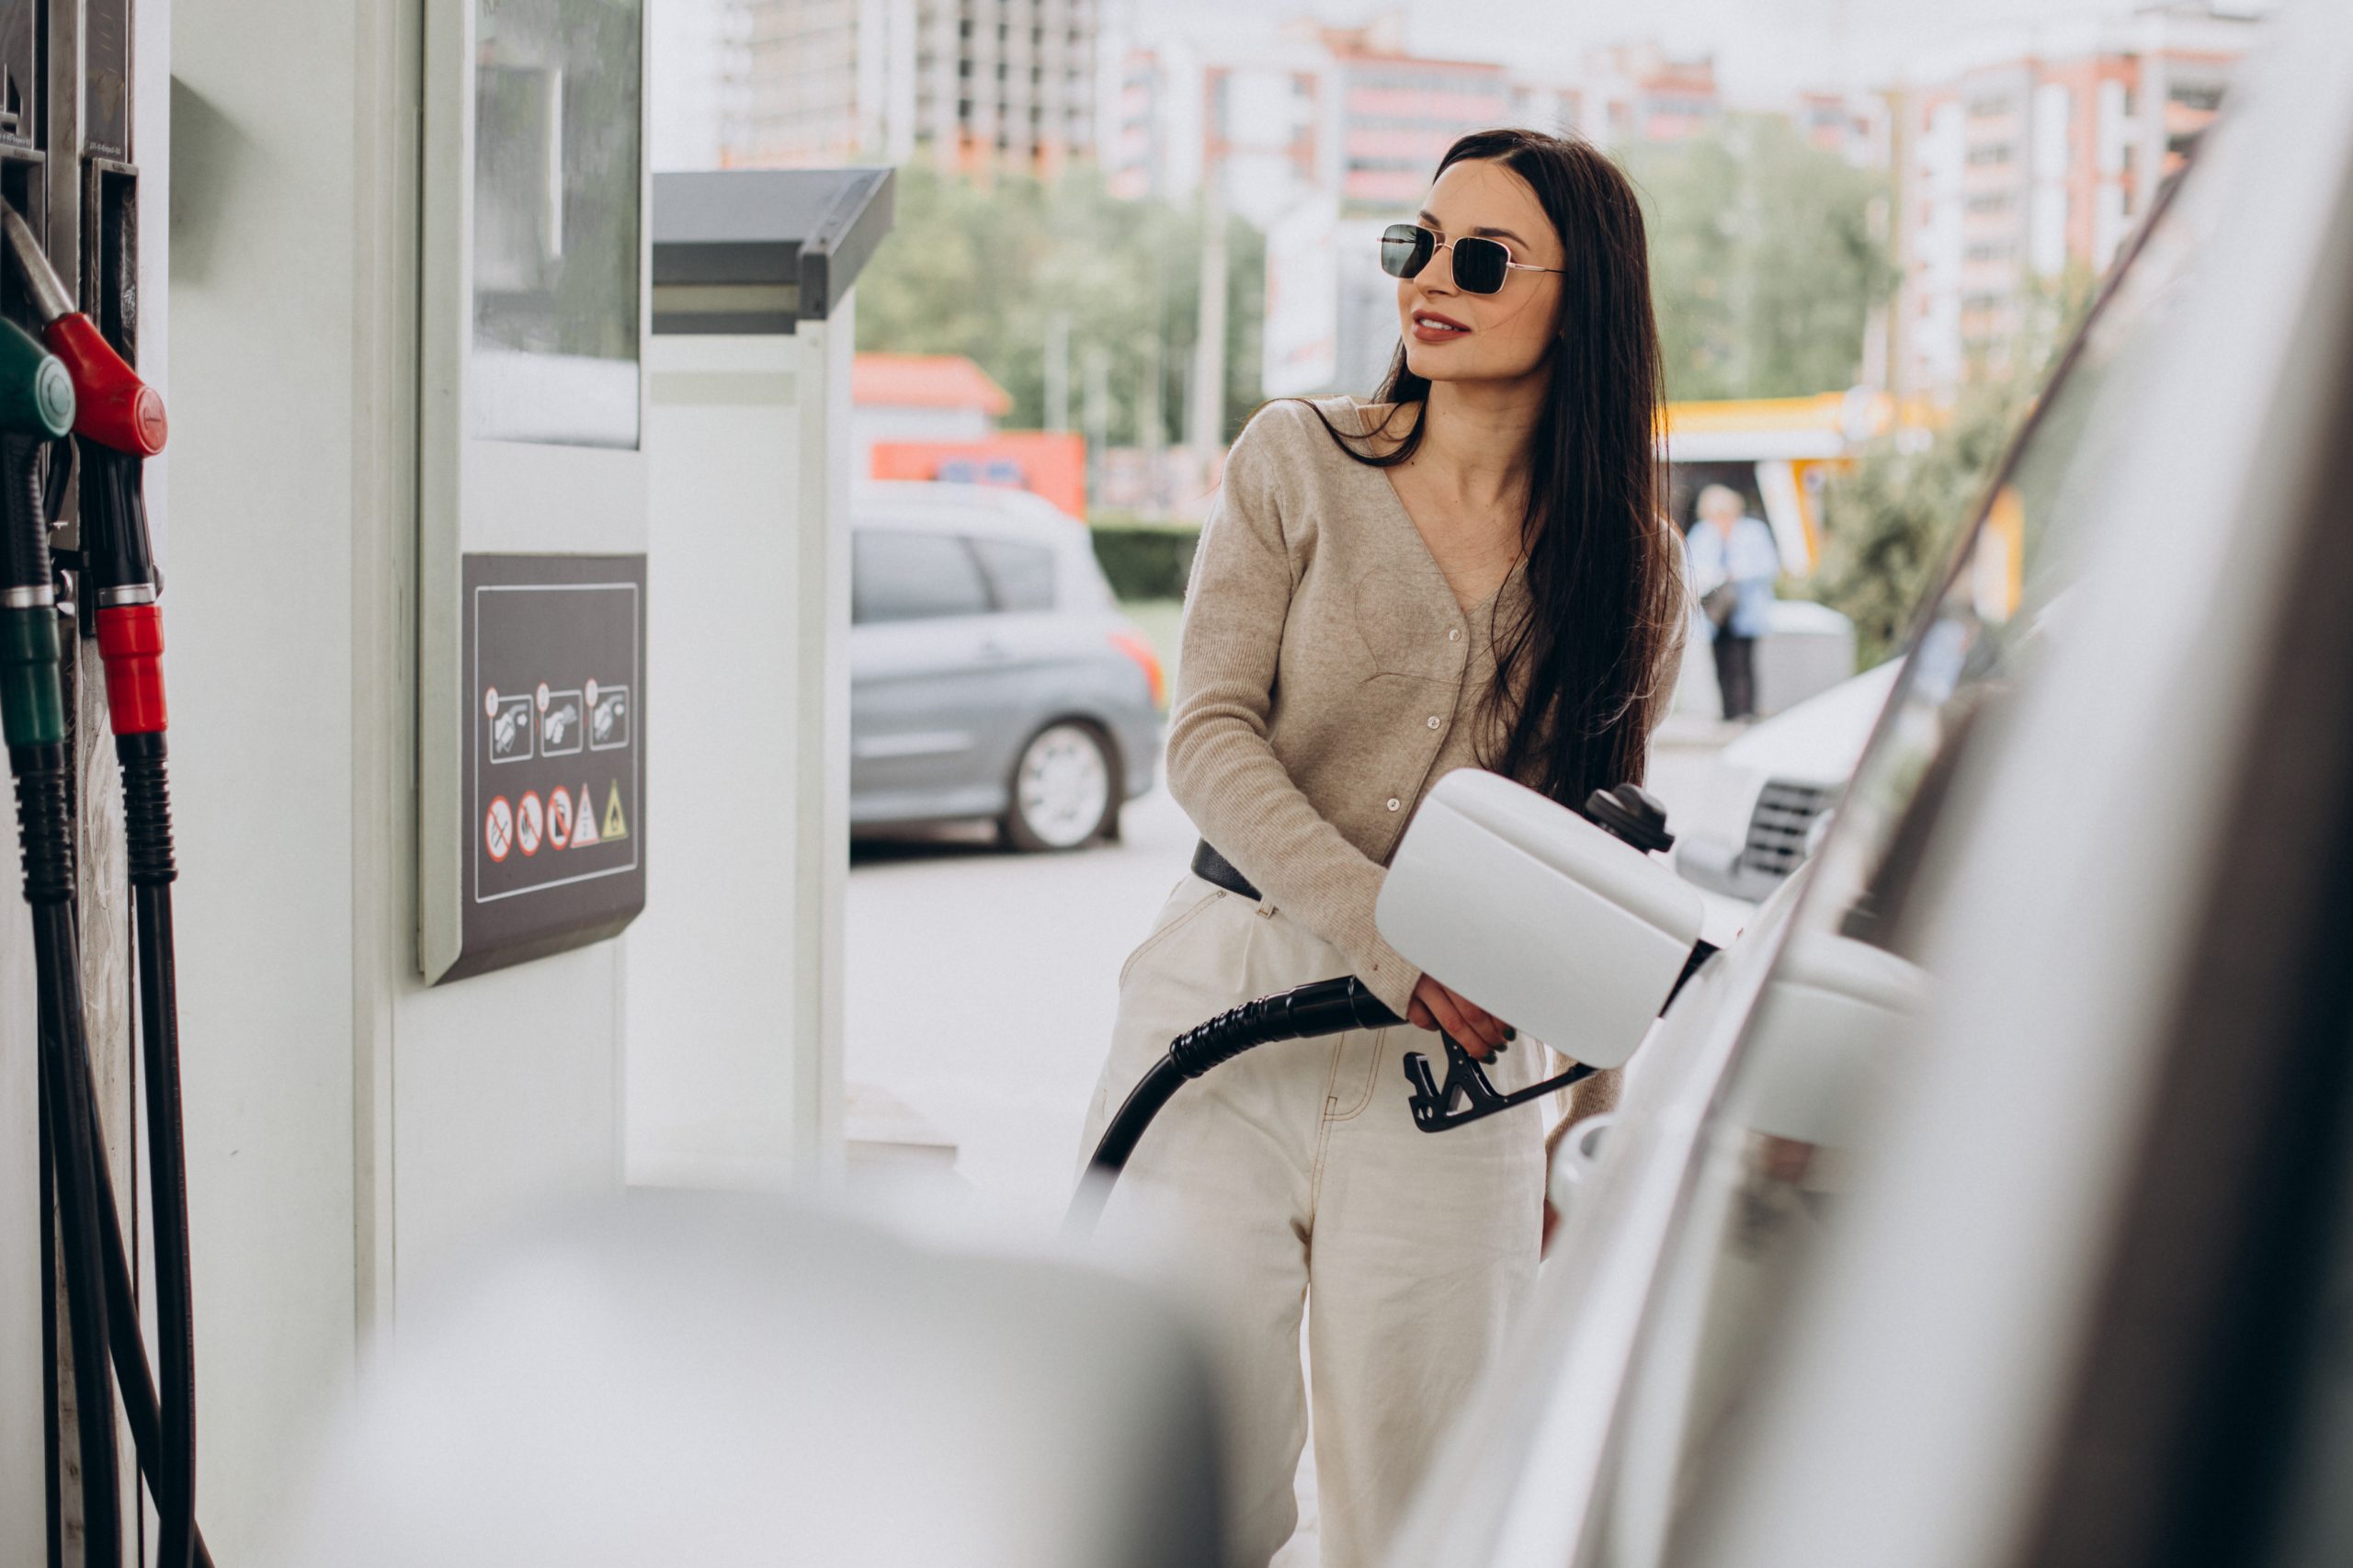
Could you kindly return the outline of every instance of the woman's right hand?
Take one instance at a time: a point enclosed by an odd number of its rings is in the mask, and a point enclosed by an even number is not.
[[[1515,1037],[1515,1029],[1425,972],[1417,982],[1409,1003],[1408,1021],[1421,1028],[1441,1030],[1481,1060],[1491,1058],[1495,1050]]]

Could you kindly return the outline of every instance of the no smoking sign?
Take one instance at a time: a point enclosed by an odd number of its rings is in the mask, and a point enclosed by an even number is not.
[[[494,862],[505,862],[513,846],[515,824],[510,803],[503,795],[493,799],[485,814],[483,832],[485,850]]]

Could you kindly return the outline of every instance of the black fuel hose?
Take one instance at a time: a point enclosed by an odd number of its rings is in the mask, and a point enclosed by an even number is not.
[[[26,895],[30,908],[36,966],[45,1115],[50,1132],[65,1279],[83,1503],[83,1561],[92,1568],[117,1568],[120,1562],[119,1489],[112,1384],[108,1374],[109,1319],[103,1264],[101,1176],[104,1155],[90,1073],[73,904],[74,877],[69,803],[71,773],[63,744],[10,747],[19,818]]]
[[[159,733],[119,735],[117,740],[125,802],[126,854],[133,903],[137,983],[145,1079],[161,1392],[160,1459],[152,1474],[159,1521],[157,1568],[187,1568],[192,1560],[195,1528],[196,1433],[192,1278],[181,1096],[171,886],[176,877],[164,735]]]
[[[1395,1026],[1403,1021],[1353,975],[1313,983],[1241,1004],[1179,1035],[1131,1091],[1100,1138],[1065,1222],[1075,1228],[1090,1228],[1108,1190],[1154,1119],[1183,1085],[1251,1049],[1270,1042]]]
[[[108,1306],[108,1322],[117,1383],[126,1421],[132,1437],[142,1471],[152,1493],[160,1496],[165,1485],[159,1471],[164,1454],[164,1431],[155,1381],[139,1324],[129,1258],[109,1173],[102,1162],[97,1167],[99,1196],[100,1238]],[[193,1561],[198,1568],[215,1568],[200,1528],[191,1521]]]

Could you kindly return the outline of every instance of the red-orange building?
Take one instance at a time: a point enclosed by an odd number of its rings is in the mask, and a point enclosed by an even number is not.
[[[1085,438],[1074,432],[1000,431],[995,423],[1012,408],[1012,397],[976,363],[965,356],[862,353],[854,358],[852,376],[852,436],[869,477],[1007,485],[1040,494],[1077,519],[1086,517]]]
[[[870,449],[870,474],[876,479],[915,480],[994,485],[1027,490],[1045,498],[1076,520],[1087,516],[1085,439],[1074,432],[1007,431],[970,442],[879,441]]]

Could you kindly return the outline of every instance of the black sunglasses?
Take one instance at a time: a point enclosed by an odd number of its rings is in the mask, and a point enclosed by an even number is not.
[[[1381,236],[1381,262],[1385,273],[1409,280],[1418,275],[1440,249],[1451,249],[1453,282],[1465,292],[1494,295],[1503,288],[1511,270],[1563,274],[1566,269],[1543,267],[1514,261],[1506,246],[1495,240],[1469,236],[1449,242],[1416,224],[1400,223],[1387,226]]]

